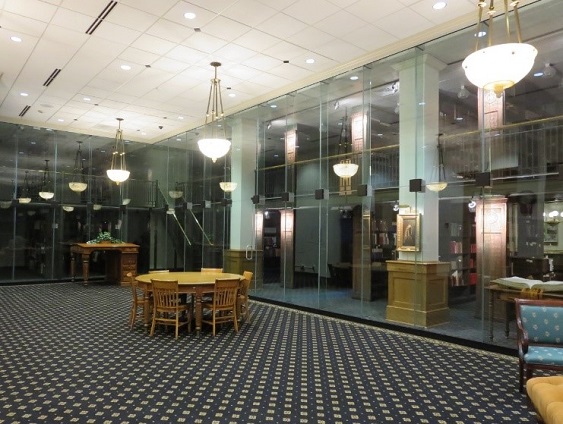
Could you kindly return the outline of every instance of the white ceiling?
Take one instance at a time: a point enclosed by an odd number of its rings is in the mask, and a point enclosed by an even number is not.
[[[203,124],[213,70],[209,62],[218,61],[223,64],[219,69],[224,107],[227,114],[244,109],[287,92],[473,23],[476,19],[476,0],[448,0],[447,8],[437,11],[432,8],[434,0],[196,0],[189,1],[164,0],[0,0],[0,75],[0,120],[102,136],[114,137],[118,117],[125,118],[122,127],[127,139],[151,143]],[[57,68],[61,73],[47,86],[43,85]],[[195,12],[194,20],[184,19],[184,12]],[[86,31],[96,22],[100,23],[90,36]],[[102,21],[97,21],[106,9],[112,9]],[[124,63],[132,67],[127,71],[120,69]],[[21,42],[11,41],[12,36],[21,37]],[[305,63],[308,58],[316,59],[314,64]],[[29,106],[23,117],[18,116]]]

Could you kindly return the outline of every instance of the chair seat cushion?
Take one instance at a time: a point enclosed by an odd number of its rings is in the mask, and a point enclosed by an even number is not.
[[[552,347],[534,346],[530,346],[528,352],[524,356],[524,360],[527,364],[548,365],[559,365],[563,366],[563,347]]]
[[[547,424],[563,424],[563,376],[551,376],[549,377],[538,377],[532,378],[527,382],[526,387],[528,395],[536,410],[541,416]]]

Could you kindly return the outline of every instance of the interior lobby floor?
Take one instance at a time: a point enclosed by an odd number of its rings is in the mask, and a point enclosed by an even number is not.
[[[505,323],[500,321],[493,322],[493,341],[489,341],[489,321],[476,317],[476,300],[450,305],[450,320],[446,323],[431,327],[419,327],[388,321],[385,317],[387,302],[387,298],[382,298],[371,301],[363,301],[352,298],[352,288],[330,288],[320,289],[311,287],[285,288],[278,282],[266,282],[261,288],[252,291],[250,295],[257,299],[269,300],[293,305],[361,319],[378,323],[395,324],[399,332],[402,328],[417,329],[443,336],[450,337],[512,349],[516,352],[516,320],[511,320],[509,324],[509,336],[505,338]]]

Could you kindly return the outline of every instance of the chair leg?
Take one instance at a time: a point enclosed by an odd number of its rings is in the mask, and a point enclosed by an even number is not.
[[[156,310],[153,314],[153,318],[150,332],[150,336],[153,336],[154,334],[155,327],[156,323]]]
[[[522,393],[523,391],[523,383],[524,369],[523,371],[524,366],[523,362],[520,358],[519,363],[519,392]]]

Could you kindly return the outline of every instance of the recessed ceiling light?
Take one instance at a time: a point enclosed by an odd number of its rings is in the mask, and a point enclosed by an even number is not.
[[[435,10],[439,10],[444,9],[447,5],[448,4],[444,1],[438,1],[433,5],[433,9]]]
[[[124,70],[126,70],[127,71],[131,69],[131,66],[129,65],[123,64],[125,65],[121,65],[121,69]]]
[[[146,135],[146,132],[141,132],[142,135]]]
[[[19,37],[15,36],[11,36],[10,39],[15,42],[20,42],[23,40]]]
[[[353,80],[354,81],[359,79],[359,77],[355,75],[353,76],[352,77],[351,75],[350,80]]]
[[[28,95],[28,93],[22,92],[19,94],[24,97],[27,97]]]
[[[272,108],[277,108],[277,105],[273,104],[269,106]]]
[[[57,120],[60,122],[64,122],[64,119],[60,118]]]
[[[178,116],[179,121],[180,120],[183,120],[185,118],[182,116]]]
[[[486,34],[486,31],[480,31],[476,34],[474,35],[478,38],[481,38],[485,36],[486,36],[487,32]]]
[[[228,96],[232,98],[237,96],[236,95],[235,93],[234,93],[229,93]]]
[[[83,100],[86,101],[91,101],[91,98],[87,97],[84,97]]]
[[[310,58],[306,60],[306,63],[311,64],[315,63],[315,59],[311,58]]]
[[[195,13],[191,12],[188,12],[184,13],[184,18],[189,19],[195,19],[196,15]]]
[[[176,138],[176,141],[181,141],[181,138]]]

